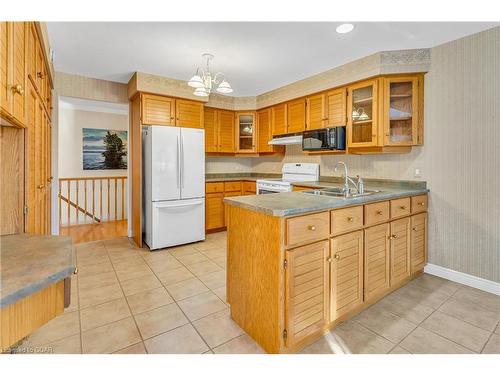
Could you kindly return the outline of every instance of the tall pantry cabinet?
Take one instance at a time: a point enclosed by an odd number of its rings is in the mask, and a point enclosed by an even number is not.
[[[40,24],[34,22],[0,22],[0,154],[1,160],[0,179],[0,198],[2,202],[0,213],[0,235],[26,232],[36,234],[50,234],[51,165],[51,141],[52,127],[51,120],[52,100],[51,91],[53,86],[47,56],[41,36]]]

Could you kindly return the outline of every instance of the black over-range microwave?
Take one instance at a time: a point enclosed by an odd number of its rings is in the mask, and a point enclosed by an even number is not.
[[[345,126],[341,126],[337,127],[333,127],[307,131],[303,132],[302,147],[303,151],[334,150],[345,150],[345,144],[346,140],[345,133]]]

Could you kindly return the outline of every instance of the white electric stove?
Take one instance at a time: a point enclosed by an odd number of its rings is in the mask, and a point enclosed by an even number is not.
[[[267,179],[257,180],[256,184],[257,194],[265,194],[285,192],[289,192],[293,190],[292,183],[296,182],[319,181],[319,164],[315,163],[284,163],[282,170],[282,179]]]

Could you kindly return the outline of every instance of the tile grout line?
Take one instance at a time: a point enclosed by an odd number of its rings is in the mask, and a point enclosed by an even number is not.
[[[133,314],[128,301],[127,299],[119,278],[112,260],[110,259],[112,267],[115,273],[115,275],[118,281],[118,283],[123,294],[123,298],[124,298],[130,313],[133,320],[142,343],[147,354],[147,349],[144,343],[144,339],[136,321],[134,314]],[[109,257],[109,251],[106,246],[107,245],[104,245],[107,252]],[[127,348],[125,347],[124,347],[117,350],[117,351]],[[156,273],[155,276],[156,278]]]

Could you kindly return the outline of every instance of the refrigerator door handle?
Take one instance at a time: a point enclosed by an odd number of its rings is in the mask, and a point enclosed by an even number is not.
[[[179,138],[179,134],[177,137],[177,174],[177,187],[180,188],[180,152],[180,147],[179,142],[180,144]]]
[[[181,166],[180,171],[181,169],[181,175],[180,179],[181,183],[181,187],[184,188],[184,152],[183,141],[184,139],[181,130],[180,141],[180,148],[181,162]]]
[[[200,205],[204,204],[204,201],[202,200],[195,200],[191,202],[186,202],[178,204],[164,203],[166,204],[157,203],[156,202],[155,207],[160,209],[167,208],[176,208],[183,207]]]

